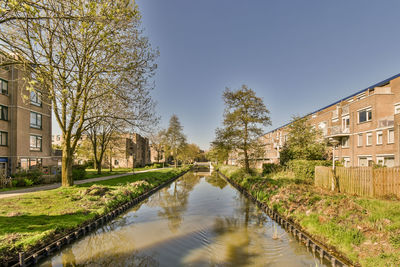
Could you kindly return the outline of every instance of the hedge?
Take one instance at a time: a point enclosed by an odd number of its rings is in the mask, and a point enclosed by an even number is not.
[[[310,180],[311,182],[314,178],[315,168],[317,166],[331,166],[332,162],[331,161],[323,160],[290,160],[287,165],[289,170],[293,172],[298,179]]]

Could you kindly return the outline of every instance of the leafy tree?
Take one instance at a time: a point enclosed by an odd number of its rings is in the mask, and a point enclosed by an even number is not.
[[[225,105],[223,126],[224,128],[216,130],[216,143],[222,143],[224,147],[240,152],[243,156],[243,160],[245,171],[249,173],[250,171],[250,160],[253,158],[252,155],[255,151],[260,151],[262,145],[259,138],[263,132],[262,126],[267,126],[271,124],[268,110],[263,102],[262,98],[257,97],[254,91],[243,84],[240,90],[232,91],[227,87],[223,94],[223,98]]]
[[[192,163],[201,157],[202,153],[198,145],[194,144],[187,144],[182,147],[181,152],[178,158],[183,161],[188,163]]]
[[[26,80],[30,91],[41,95],[43,104],[51,106],[55,117],[61,129],[63,137],[62,182],[63,187],[73,185],[72,170],[73,156],[82,133],[91,125],[87,120],[97,120],[108,116],[108,113],[97,113],[97,118],[89,117],[87,113],[101,101],[107,101],[106,97],[111,95],[124,100],[125,106],[129,108],[129,103],[137,97],[142,97],[133,89],[145,87],[155,68],[154,60],[157,55],[156,51],[152,50],[148,41],[142,34],[140,27],[140,14],[131,0],[107,0],[103,1],[89,0],[65,0],[29,1],[15,0],[1,4],[0,33],[0,50],[7,60],[3,64],[16,64],[28,73],[32,73],[32,79]]]
[[[321,160],[325,159],[326,155],[326,144],[321,141],[321,132],[313,127],[308,121],[308,117],[302,117],[294,116],[291,123],[288,127],[288,138],[286,143],[283,147],[280,154],[280,164],[285,165],[290,160],[294,159],[313,160]]]
[[[172,115],[169,122],[169,126],[166,132],[166,145],[167,151],[172,153],[175,163],[175,169],[177,166],[178,154],[179,154],[186,144],[186,137],[183,133],[183,129],[177,116],[175,115],[176,114]]]

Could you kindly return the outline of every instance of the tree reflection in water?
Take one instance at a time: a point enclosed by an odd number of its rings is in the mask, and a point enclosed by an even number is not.
[[[152,197],[133,208],[129,212],[70,246],[64,249],[51,260],[46,261],[42,266],[62,265],[67,266],[306,266],[315,265],[312,256],[305,252],[305,248],[300,246],[278,226],[278,234],[283,237],[277,240],[273,239],[274,222],[261,210],[249,200],[233,188],[224,180],[214,175],[204,177],[188,172],[185,176],[151,196]]]
[[[213,172],[210,176],[206,176],[205,179],[208,183],[212,185],[221,189],[223,189],[227,184],[227,182],[219,177],[217,172]]]
[[[185,175],[185,179],[180,179],[174,182],[173,189],[165,190],[161,191],[157,198],[153,198],[151,202],[155,205],[159,206],[162,210],[158,212],[158,216],[167,219],[169,227],[172,232],[176,232],[179,228],[183,220],[182,214],[187,210],[187,207],[189,194],[200,180],[200,178],[192,173],[188,173]]]

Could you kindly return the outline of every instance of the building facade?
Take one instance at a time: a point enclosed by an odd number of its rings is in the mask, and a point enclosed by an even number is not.
[[[400,74],[399,74],[369,87],[307,115],[310,124],[321,130],[323,136],[326,141],[335,139],[340,142],[336,150],[335,159],[341,161],[346,167],[357,166],[369,166],[376,164],[391,167],[400,165],[400,138],[399,134],[400,130]],[[265,146],[265,162],[278,163],[280,158],[279,151],[287,140],[288,124],[264,134]]]
[[[51,106],[43,102],[42,103],[40,90],[37,92],[31,92],[27,90],[27,82],[25,78],[29,77],[29,74],[15,66],[8,66],[0,69],[0,173],[7,176],[19,171],[39,167],[57,165],[57,158],[52,156],[51,137]]]

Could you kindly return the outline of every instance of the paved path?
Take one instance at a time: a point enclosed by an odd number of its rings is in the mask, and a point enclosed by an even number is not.
[[[48,190],[55,189],[61,186],[61,183],[56,183],[47,185],[28,188],[23,189],[0,192],[0,199],[2,198],[6,198],[21,195],[28,193]],[[82,180],[74,181],[74,184],[78,185],[81,184],[111,179],[125,176],[132,175],[132,171],[127,173],[113,175],[101,177]],[[156,170],[159,170],[160,168],[156,169],[152,169],[140,171],[136,171],[133,173],[143,173]]]

